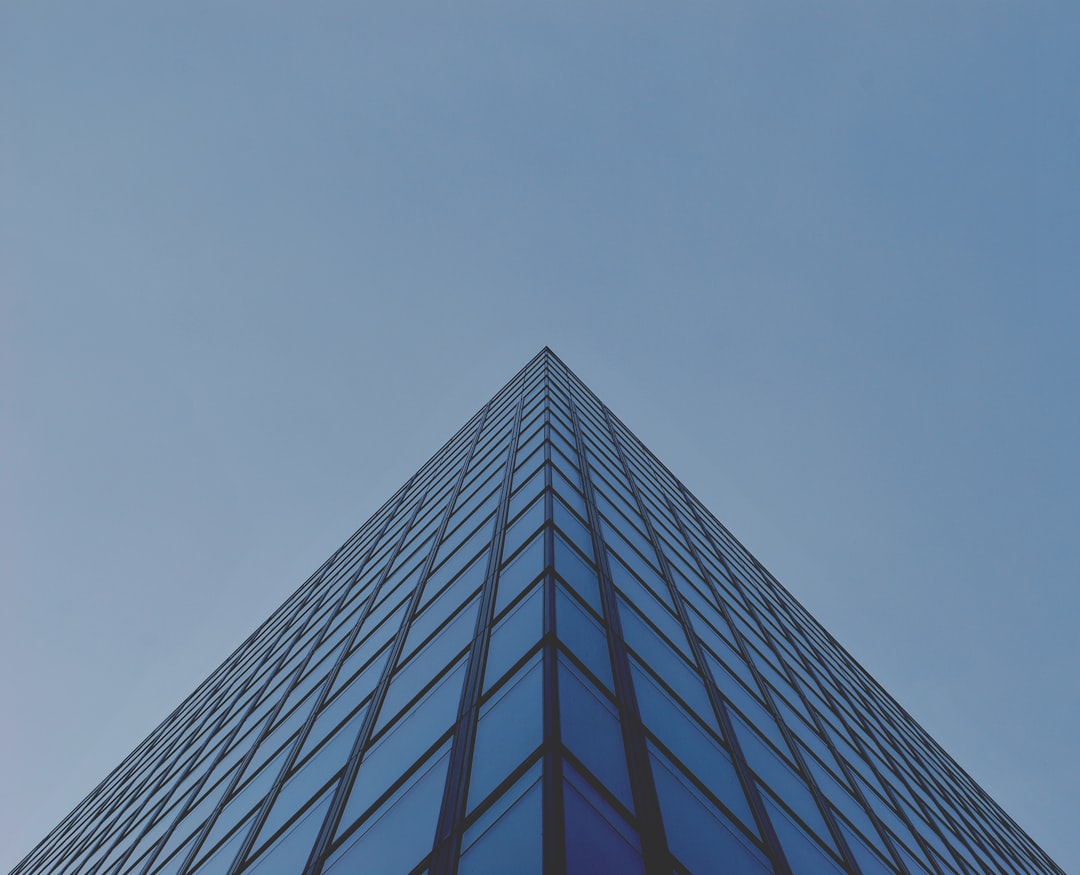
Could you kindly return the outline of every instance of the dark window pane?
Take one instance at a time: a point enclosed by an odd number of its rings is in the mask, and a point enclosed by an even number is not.
[[[560,709],[563,743],[628,809],[633,810],[633,805],[620,723],[613,704],[587,680],[564,662],[560,660],[559,683]]]
[[[579,776],[574,776],[568,766],[568,777],[564,784],[564,792],[567,875],[644,875],[644,868],[636,836],[620,815],[603,801]]]
[[[807,785],[785,761],[752,729],[742,720],[736,716],[734,723],[741,747],[749,765],[760,778],[821,838],[831,844],[830,836],[823,817]]]
[[[200,864],[190,870],[195,875],[225,875],[228,871],[236,856],[251,824],[246,824],[235,833],[218,849]]]
[[[753,818],[730,756],[691,716],[662,690],[648,674],[633,663],[634,687],[644,723],[682,764],[746,826],[756,834]]]
[[[713,873],[759,875],[773,871],[766,858],[738,828],[694,789],[680,778],[676,769],[655,751],[650,751],[654,777],[662,811],[665,831],[671,852],[695,875],[709,875]]]
[[[461,611],[393,677],[381,710],[376,732],[380,731],[422,688],[472,640],[474,634],[479,601],[477,596]]]
[[[832,873],[839,875],[844,871],[837,862],[778,806],[768,793],[762,793],[771,820],[781,845],[794,873],[810,873],[828,875]]]
[[[507,528],[506,539],[507,544],[517,544],[522,542],[538,528],[544,520],[545,504],[544,499],[536,501],[515,521]]]
[[[555,524],[578,548],[589,560],[593,560],[592,539],[589,531],[584,524],[565,507],[562,502],[556,499],[553,507]]]

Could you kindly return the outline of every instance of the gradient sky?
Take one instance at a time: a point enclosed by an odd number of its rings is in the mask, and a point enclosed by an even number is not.
[[[573,3],[392,3],[3,3],[0,7],[0,715],[0,872],[13,865],[530,357],[548,343],[1062,866],[1080,871],[1078,730],[1080,513],[1080,5],[1063,3]]]

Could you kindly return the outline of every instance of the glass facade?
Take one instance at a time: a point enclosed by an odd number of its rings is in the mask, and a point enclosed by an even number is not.
[[[13,870],[20,875],[222,875],[294,873],[451,875],[631,873],[850,873],[924,875],[1062,872],[570,371],[546,348],[484,407]]]

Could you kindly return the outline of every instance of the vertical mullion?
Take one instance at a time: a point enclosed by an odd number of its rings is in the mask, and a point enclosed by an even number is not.
[[[565,815],[563,777],[563,761],[558,686],[558,653],[555,642],[557,631],[555,583],[549,571],[542,582],[544,603],[543,616],[543,724],[542,871],[547,875],[565,875],[567,863],[565,841]],[[554,530],[552,525],[554,506],[551,450],[551,397],[554,390],[548,369],[550,365],[545,361],[547,401],[545,415],[543,452],[545,488],[544,564],[549,570],[554,564]]]
[[[484,407],[454,485],[428,555],[414,590],[408,602],[405,613],[391,649],[343,773],[338,780],[329,808],[305,868],[305,875],[320,875],[330,846],[338,827],[367,745],[377,721],[381,707],[426,583],[445,533],[446,528],[467,473],[493,402]]]
[[[585,500],[597,563],[601,599],[608,628],[608,642],[623,739],[646,875],[670,875],[672,868],[659,802],[649,759],[642,723],[630,672],[629,658],[623,639],[614,590],[589,469],[587,450],[574,398],[568,397],[576,448],[578,452]]]
[[[775,869],[778,875],[790,875],[791,869],[746,759],[725,702],[720,695],[685,607],[674,583],[669,566],[643,500],[612,423],[610,414],[606,407],[602,407],[607,428],[649,539],[657,555],[662,577],[668,589],[670,598],[687,639],[698,671],[708,681],[705,685],[710,703],[732,753],[732,759],[740,782]],[[850,850],[844,860],[851,865]]]
[[[501,561],[515,459],[520,431],[525,389],[517,401],[503,481],[473,639],[470,650],[450,755],[447,779],[435,837],[431,875],[456,875],[466,809],[469,778],[473,756],[485,665],[494,613],[496,581]]]

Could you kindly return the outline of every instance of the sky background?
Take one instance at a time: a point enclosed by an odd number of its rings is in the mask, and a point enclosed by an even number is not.
[[[17,862],[532,355],[549,344],[1063,868],[1080,872],[1078,717],[1080,447],[1080,5],[1064,3],[631,3],[284,3],[2,3],[0,17],[0,872]]]

